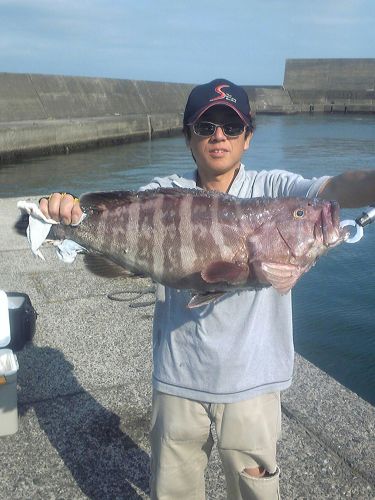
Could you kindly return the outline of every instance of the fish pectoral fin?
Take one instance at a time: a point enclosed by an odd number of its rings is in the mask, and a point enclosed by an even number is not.
[[[123,267],[116,263],[101,255],[95,254],[86,254],[84,257],[84,263],[88,270],[94,274],[101,277],[109,278],[122,277],[127,278],[137,276],[141,276],[140,274],[138,275],[127,270]]]
[[[190,309],[210,304],[210,303],[214,302],[225,294],[227,292],[206,292],[208,293],[197,294],[192,297],[187,306]]]
[[[282,264],[270,262],[265,262],[261,264],[261,269],[265,278],[279,293],[284,294],[290,291],[303,273],[304,269],[298,266],[293,265],[289,264]]]
[[[245,282],[248,276],[249,272],[248,266],[226,261],[217,261],[210,264],[201,272],[202,279],[208,283],[213,283],[224,282],[234,284],[239,284]]]

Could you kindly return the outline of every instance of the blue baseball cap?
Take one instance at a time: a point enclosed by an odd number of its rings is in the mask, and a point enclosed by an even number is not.
[[[250,125],[252,121],[251,112],[248,96],[245,90],[241,87],[225,79],[216,79],[211,82],[194,87],[189,96],[186,104],[183,121],[183,125],[191,125],[196,122],[202,114],[210,108],[217,105],[224,105],[232,108],[246,125]]]

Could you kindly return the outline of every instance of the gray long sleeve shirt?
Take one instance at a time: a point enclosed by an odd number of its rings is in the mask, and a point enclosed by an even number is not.
[[[250,398],[263,393],[286,389],[291,384],[294,356],[292,321],[291,294],[281,295],[271,287],[256,291],[245,290],[229,293],[215,303],[193,309],[186,308],[190,296],[188,291],[174,289],[158,285],[157,289],[153,333],[153,384],[155,389],[170,394],[200,401],[216,403],[228,403]],[[305,179],[299,175],[282,170],[262,171],[246,171],[242,165],[228,193],[242,198],[263,197],[284,197],[289,196],[314,197],[328,177]],[[176,174],[163,178],[156,178],[141,190],[170,187],[196,188],[196,170],[182,176]]]

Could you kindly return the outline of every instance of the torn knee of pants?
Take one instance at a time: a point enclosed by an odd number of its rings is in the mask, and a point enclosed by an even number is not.
[[[260,478],[258,479],[265,478],[270,478],[276,476],[274,475],[279,475],[279,470],[278,466],[274,472],[270,472],[266,469],[263,467],[260,467],[256,468],[247,468],[243,469],[242,474],[243,474],[252,478]]]

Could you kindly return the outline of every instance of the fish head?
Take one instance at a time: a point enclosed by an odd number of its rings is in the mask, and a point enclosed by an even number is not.
[[[249,236],[247,243],[248,253],[249,281],[255,277],[259,283],[271,285],[279,292],[283,294],[289,292],[301,276],[311,268],[319,257],[327,252],[327,250],[345,241],[348,233],[346,229],[340,228],[339,213],[339,205],[335,202],[318,199],[298,198],[279,198],[270,199],[258,204],[258,212],[253,220],[257,220],[258,225]]]
[[[312,199],[298,198],[287,198],[281,206],[282,207],[275,217],[275,224],[278,234],[286,245],[290,254],[291,262],[301,265],[304,265],[322,255],[329,249],[339,244],[345,240],[347,236],[347,230],[340,228],[340,222],[339,215],[340,211],[338,203],[334,201],[329,201],[316,198]]]

